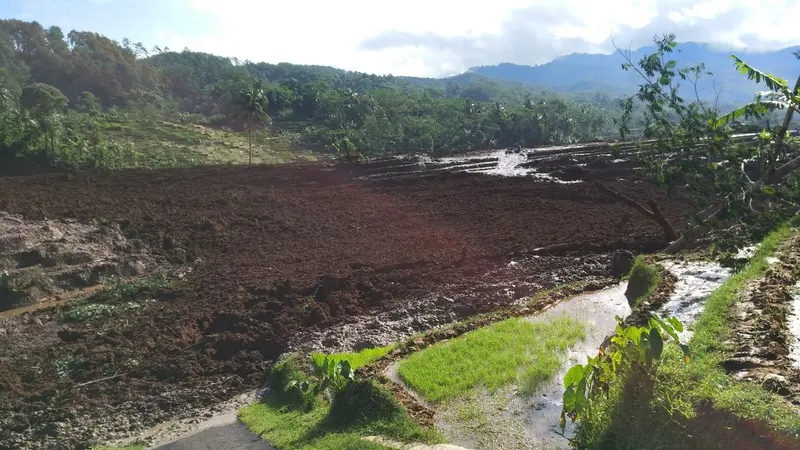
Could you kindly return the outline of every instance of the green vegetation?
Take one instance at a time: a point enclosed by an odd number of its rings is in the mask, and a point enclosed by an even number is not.
[[[299,384],[318,382],[314,377],[303,372],[299,359],[291,358],[274,366],[269,379],[269,386],[275,391],[261,402],[241,409],[239,415],[240,420],[254,432],[274,445],[284,450],[303,449],[379,449],[383,446],[362,441],[363,436],[379,435],[406,442],[441,442],[441,437],[433,431],[419,427],[390,393],[372,382],[349,377],[343,382],[331,382],[330,400],[323,402],[319,392],[314,393],[318,397],[309,402],[295,387]]]
[[[730,252],[742,247],[745,243],[758,241],[777,226],[795,215],[800,198],[800,144],[786,135],[795,110],[800,105],[799,84],[792,88],[789,82],[758,70],[735,56],[730,56],[739,73],[765,88],[754,101],[723,115],[716,107],[698,99],[696,88],[689,99],[684,97],[685,87],[696,87],[702,78],[708,75],[704,64],[680,68],[672,57],[678,47],[673,34],[655,39],[656,51],[634,62],[629,53],[621,52],[628,62],[622,68],[636,73],[643,82],[635,95],[624,101],[620,133],[623,139],[629,137],[631,122],[642,129],[646,142],[641,145],[639,155],[646,172],[672,195],[680,191],[689,195],[692,205],[696,210],[686,234],[667,249],[670,253],[680,250],[695,238],[711,231],[719,251]],[[734,141],[734,136],[741,128],[740,120],[759,119],[776,109],[785,110],[785,114],[777,120],[777,126],[764,130],[756,141]],[[632,119],[635,105],[640,105],[640,119]]]
[[[46,280],[39,266],[34,266],[12,273],[4,272],[0,272],[0,312],[34,303],[36,299],[30,299],[27,291],[32,288],[40,288],[45,285]]]
[[[777,396],[752,383],[736,381],[720,366],[733,349],[727,347],[731,331],[730,323],[733,305],[737,296],[747,283],[764,274],[769,266],[765,259],[774,253],[778,245],[794,231],[788,227],[782,227],[766,237],[745,269],[733,276],[708,298],[704,311],[694,328],[694,334],[689,343],[692,357],[690,363],[686,363],[681,349],[673,345],[666,346],[660,361],[654,365],[649,377],[628,376],[622,382],[611,384],[607,398],[599,395],[597,403],[591,406],[590,413],[580,420],[576,442],[580,448],[652,448],[663,446],[674,448],[716,448],[726,444],[723,439],[725,427],[740,428],[745,423],[762,423],[789,436],[796,436],[800,431],[800,415],[796,409]]]
[[[82,322],[108,318],[141,308],[148,302],[153,301],[153,296],[160,290],[171,286],[172,282],[164,275],[159,275],[153,277],[129,282],[123,281],[117,278],[113,278],[100,290],[94,293],[84,300],[73,301],[68,308],[60,313],[60,319],[64,322]]]
[[[259,161],[256,152],[260,133],[265,162],[285,159],[271,157],[288,139],[293,150],[298,146],[334,149],[347,156],[389,153],[445,151],[595,140],[612,132],[607,106],[614,100],[604,97],[603,106],[541,93],[472,75],[452,82],[359,74],[322,67],[244,62],[191,51],[169,52],[155,47],[151,52],[138,43],[116,42],[96,33],[72,31],[66,35],[56,26],[45,29],[39,23],[0,19],[0,167],[11,173],[47,167],[64,169],[87,168],[164,167],[217,162]],[[202,150],[146,135],[143,143],[139,133],[120,139],[119,130],[161,128],[164,124],[200,126],[222,133],[246,134],[246,154],[229,160],[222,144],[223,155],[217,153],[219,138],[199,145]],[[272,122],[272,126],[258,134],[255,129]]]
[[[330,360],[329,364],[335,365],[342,361],[347,361],[352,369],[355,370],[373,362],[381,358],[395,348],[394,344],[389,346],[372,348],[353,353],[326,354],[317,352],[311,355],[312,363],[316,369],[322,369],[326,359]]]
[[[532,322],[521,319],[510,319],[471,332],[450,341],[434,345],[422,351],[413,354],[399,364],[399,373],[403,381],[431,401],[438,402],[467,394],[475,388],[484,387],[491,391],[510,383],[517,382],[523,392],[532,393],[553,376],[561,366],[567,349],[586,336],[580,321],[565,316],[546,322]]]
[[[643,256],[639,256],[635,260],[628,279],[628,287],[626,291],[626,295],[632,308],[649,297],[658,287],[662,280],[661,271],[656,265],[650,264],[645,260]]]

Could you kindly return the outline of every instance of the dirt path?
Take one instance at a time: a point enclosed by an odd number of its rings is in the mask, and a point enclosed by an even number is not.
[[[254,434],[245,426],[237,420],[235,415],[231,415],[227,420],[220,420],[224,423],[207,428],[173,442],[155,447],[152,450],[268,450],[277,450],[258,436]]]

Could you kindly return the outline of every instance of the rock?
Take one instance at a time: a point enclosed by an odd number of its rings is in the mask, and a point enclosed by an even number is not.
[[[784,377],[778,374],[770,373],[765,376],[762,380],[762,387],[767,390],[778,394],[783,396],[788,395],[792,392],[789,389],[790,384],[788,380]]]
[[[450,298],[443,295],[441,295],[437,298],[436,303],[436,305],[441,306],[445,306],[454,304],[454,300]]]
[[[66,330],[61,330],[57,332],[58,337],[63,341],[68,342],[73,342],[78,340],[86,336],[86,333],[84,332],[65,329]]]
[[[126,277],[138,276],[143,274],[145,272],[146,268],[145,264],[139,261],[127,261],[123,263],[119,269],[120,274]]]
[[[322,345],[328,348],[338,347],[340,345],[340,341],[336,338],[331,336],[332,337],[327,337],[322,340]]]
[[[377,346],[375,342],[371,340],[361,340],[354,345],[354,350],[357,352],[368,349],[376,348]]]
[[[455,311],[458,316],[462,317],[474,315],[477,311],[474,306],[470,305],[459,305],[459,306],[455,308]]]
[[[4,328],[0,328],[0,336],[3,336],[8,334],[7,330]]]
[[[403,318],[408,314],[407,310],[399,309],[400,310],[396,310],[389,313],[389,319],[392,320],[399,320]]]
[[[612,268],[612,276],[618,278],[628,274],[633,266],[635,258],[631,252],[626,250],[618,250],[613,253],[611,262]]]

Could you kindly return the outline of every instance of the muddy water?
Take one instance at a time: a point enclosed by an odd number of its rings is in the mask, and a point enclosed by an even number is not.
[[[540,394],[528,400],[518,396],[515,401],[530,408],[524,413],[524,430],[526,441],[532,443],[534,448],[542,448],[567,447],[568,441],[559,434],[559,418],[562,410],[563,378],[569,368],[578,363],[585,363],[588,357],[595,356],[604,339],[613,332],[617,324],[616,317],[625,318],[631,311],[624,293],[628,284],[624,283],[613,287],[593,293],[578,296],[568,301],[562,302],[529,320],[536,321],[547,321],[562,315],[566,315],[583,320],[585,324],[586,338],[570,350],[563,368],[550,384],[543,388]],[[574,426],[567,426],[566,435],[570,436]]]
[[[577,363],[585,363],[587,358],[596,355],[605,337],[613,331],[617,323],[616,316],[625,317],[632,312],[624,295],[626,287],[624,283],[600,291],[581,295],[560,303],[528,319],[535,322],[546,321],[565,315],[582,320],[585,325],[586,339],[570,349],[561,371],[535,395],[528,397],[519,394],[512,386],[494,393],[479,390],[471,400],[444,405],[437,417],[437,425],[449,442],[469,448],[481,449],[524,449],[563,448],[568,447],[568,440],[560,434],[559,419],[562,408],[563,378],[568,368]],[[471,404],[482,412],[478,415],[481,419],[464,422],[462,411]],[[567,428],[567,436],[573,430]]]
[[[723,284],[731,274],[731,271],[715,262],[699,261],[684,262],[678,261],[666,261],[661,264],[678,279],[669,300],[657,313],[662,316],[675,316],[682,322],[685,328],[681,336],[682,340],[688,341],[692,333],[690,329],[704,309],[706,301],[709,295]]]

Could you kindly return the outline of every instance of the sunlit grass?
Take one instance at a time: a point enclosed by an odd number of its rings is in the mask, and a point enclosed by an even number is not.
[[[518,383],[522,392],[532,393],[554,376],[562,365],[567,349],[585,337],[585,331],[580,321],[565,316],[546,322],[533,322],[518,318],[510,319],[473,331],[453,340],[437,344],[411,355],[399,364],[399,373],[404,382],[424,396],[429,401],[438,402],[464,395],[479,387],[484,387],[491,392],[511,383]]]
[[[373,362],[384,356],[396,347],[393,345],[389,346],[367,349],[357,352],[347,353],[327,354],[319,352],[312,353],[311,357],[312,363],[317,370],[323,367],[325,359],[327,356],[329,365],[335,365],[342,361],[348,361],[352,369],[357,369]]]
[[[728,411],[746,423],[762,423],[789,436],[800,436],[800,411],[776,395],[753,383],[736,381],[723,369],[722,364],[730,355],[731,349],[729,344],[733,330],[731,323],[733,307],[739,294],[748,283],[764,275],[769,265],[766,260],[793,231],[790,227],[782,227],[765,238],[748,264],[739,272],[731,277],[709,297],[704,310],[694,327],[694,333],[689,345],[693,359],[688,364],[684,361],[682,352],[674,345],[667,346],[656,374],[653,395],[648,403],[637,402],[622,404],[623,390],[620,386],[613,387],[607,399],[596,404],[592,415],[580,423],[578,435],[579,446],[583,448],[619,448],[630,449],[663,447],[668,448],[706,447],[719,444],[711,427],[729,426],[723,423],[697,424],[693,422],[701,405],[712,405],[716,411]]]

